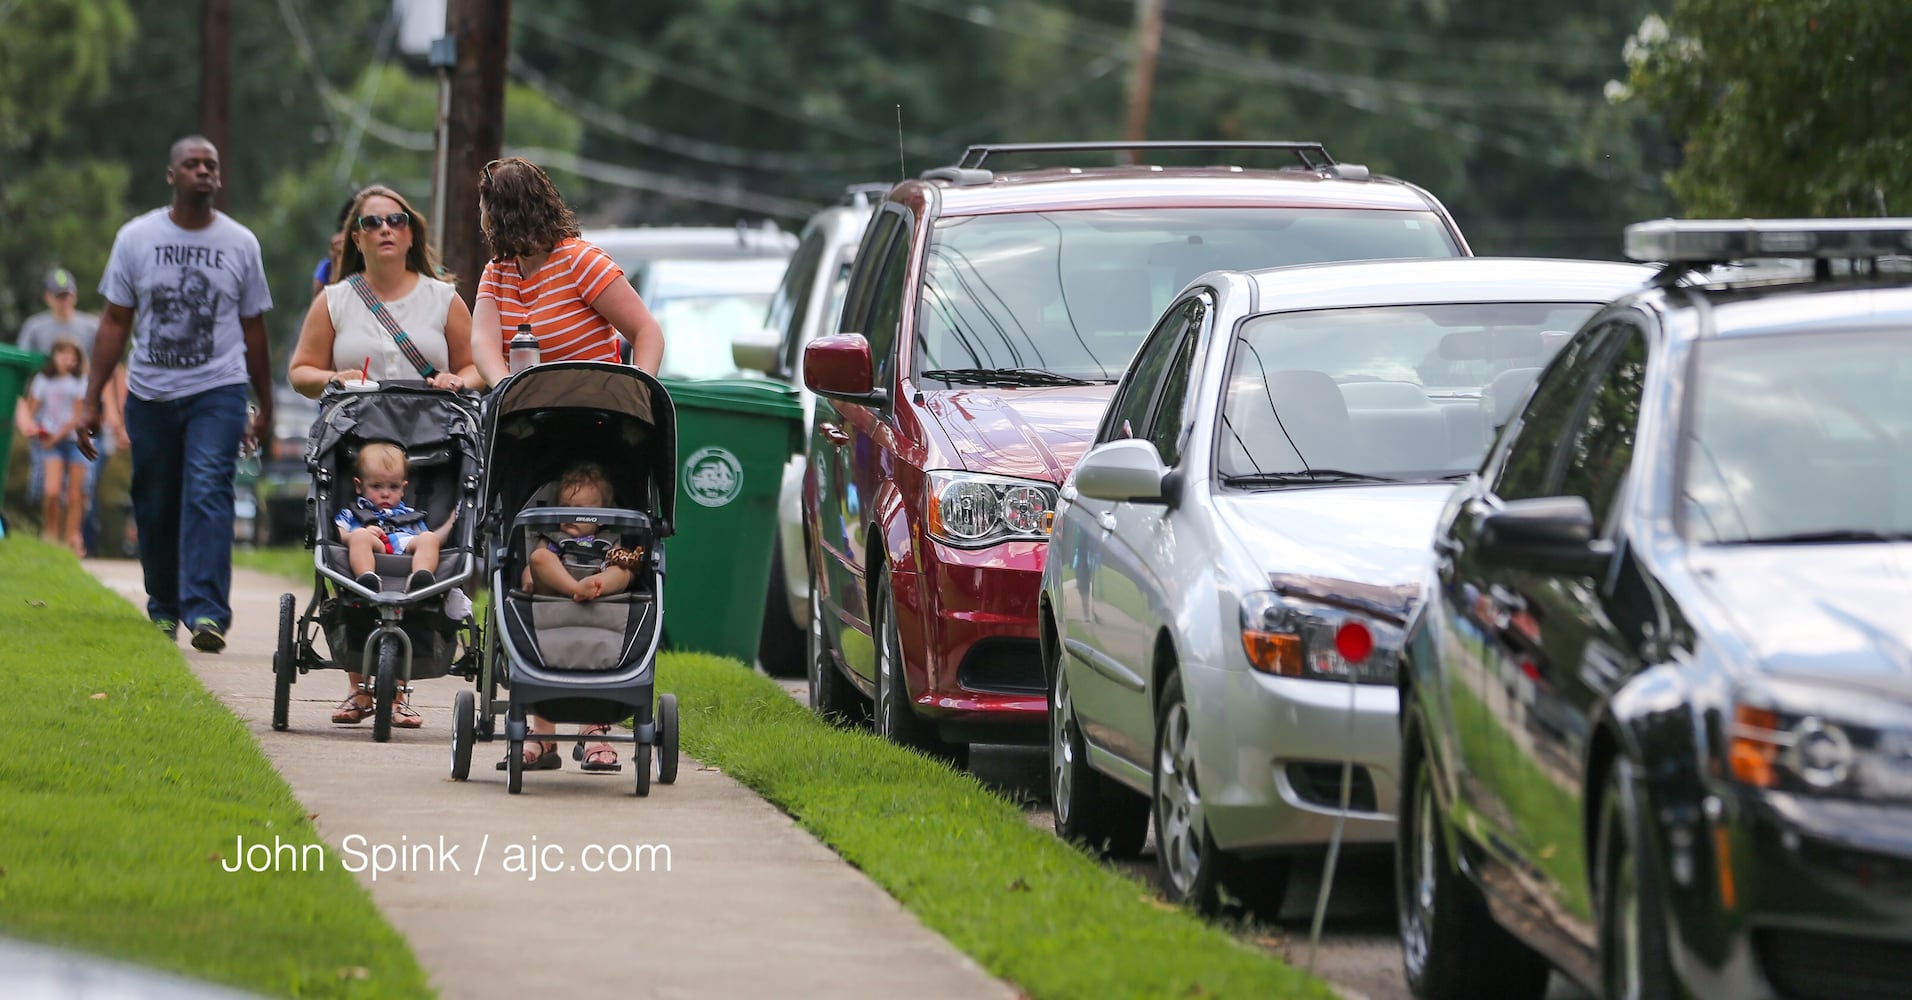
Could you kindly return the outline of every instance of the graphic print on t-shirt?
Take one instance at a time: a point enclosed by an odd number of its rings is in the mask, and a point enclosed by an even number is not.
[[[175,369],[193,368],[209,363],[215,350],[214,332],[217,301],[212,281],[207,274],[195,267],[181,266],[174,284],[153,287],[149,300],[149,320],[143,331],[149,334],[148,357],[157,367]],[[204,252],[199,248],[162,248],[161,255],[170,250]]]

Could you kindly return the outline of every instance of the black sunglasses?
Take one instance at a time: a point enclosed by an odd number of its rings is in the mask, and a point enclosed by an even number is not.
[[[410,218],[408,212],[399,211],[382,216],[376,215],[367,215],[359,216],[354,223],[360,231],[371,232],[383,226],[387,226],[396,229],[408,226]]]

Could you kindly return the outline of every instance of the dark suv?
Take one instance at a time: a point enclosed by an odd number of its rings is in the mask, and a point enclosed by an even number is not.
[[[805,382],[822,397],[812,431],[803,505],[812,581],[809,668],[813,706],[827,715],[860,715],[872,698],[878,731],[898,742],[961,761],[969,742],[1032,742],[1043,738],[1047,698],[1035,623],[1038,592],[1058,488],[1091,440],[1113,388],[1159,313],[1188,282],[1209,271],[1340,260],[1467,255],[1468,247],[1444,207],[1421,188],[1336,161],[1317,143],[1141,143],[972,147],[959,163],[896,185],[879,205],[857,254],[837,332],[805,350]],[[1222,162],[1201,167],[1075,165],[995,172],[983,164],[1008,155],[1071,159],[1120,150],[1142,154],[1203,149]],[[1294,166],[1258,170],[1233,164],[1243,153],[1292,159]]]

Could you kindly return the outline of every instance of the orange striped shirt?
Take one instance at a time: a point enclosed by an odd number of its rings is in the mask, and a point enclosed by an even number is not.
[[[508,345],[520,324],[529,323],[540,343],[541,362],[573,360],[619,361],[618,336],[615,327],[591,305],[613,283],[624,279],[624,272],[601,248],[574,237],[560,242],[537,272],[527,280],[520,273],[516,258],[497,259],[486,265],[475,298],[494,299],[502,321],[504,346]]]

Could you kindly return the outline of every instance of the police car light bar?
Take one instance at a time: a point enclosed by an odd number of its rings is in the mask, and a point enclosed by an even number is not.
[[[1877,218],[1871,219],[1689,220],[1665,219],[1628,225],[1624,233],[1625,254],[1632,260],[1673,264],[1705,264],[1764,258],[1863,259],[1912,253],[1912,218]]]

